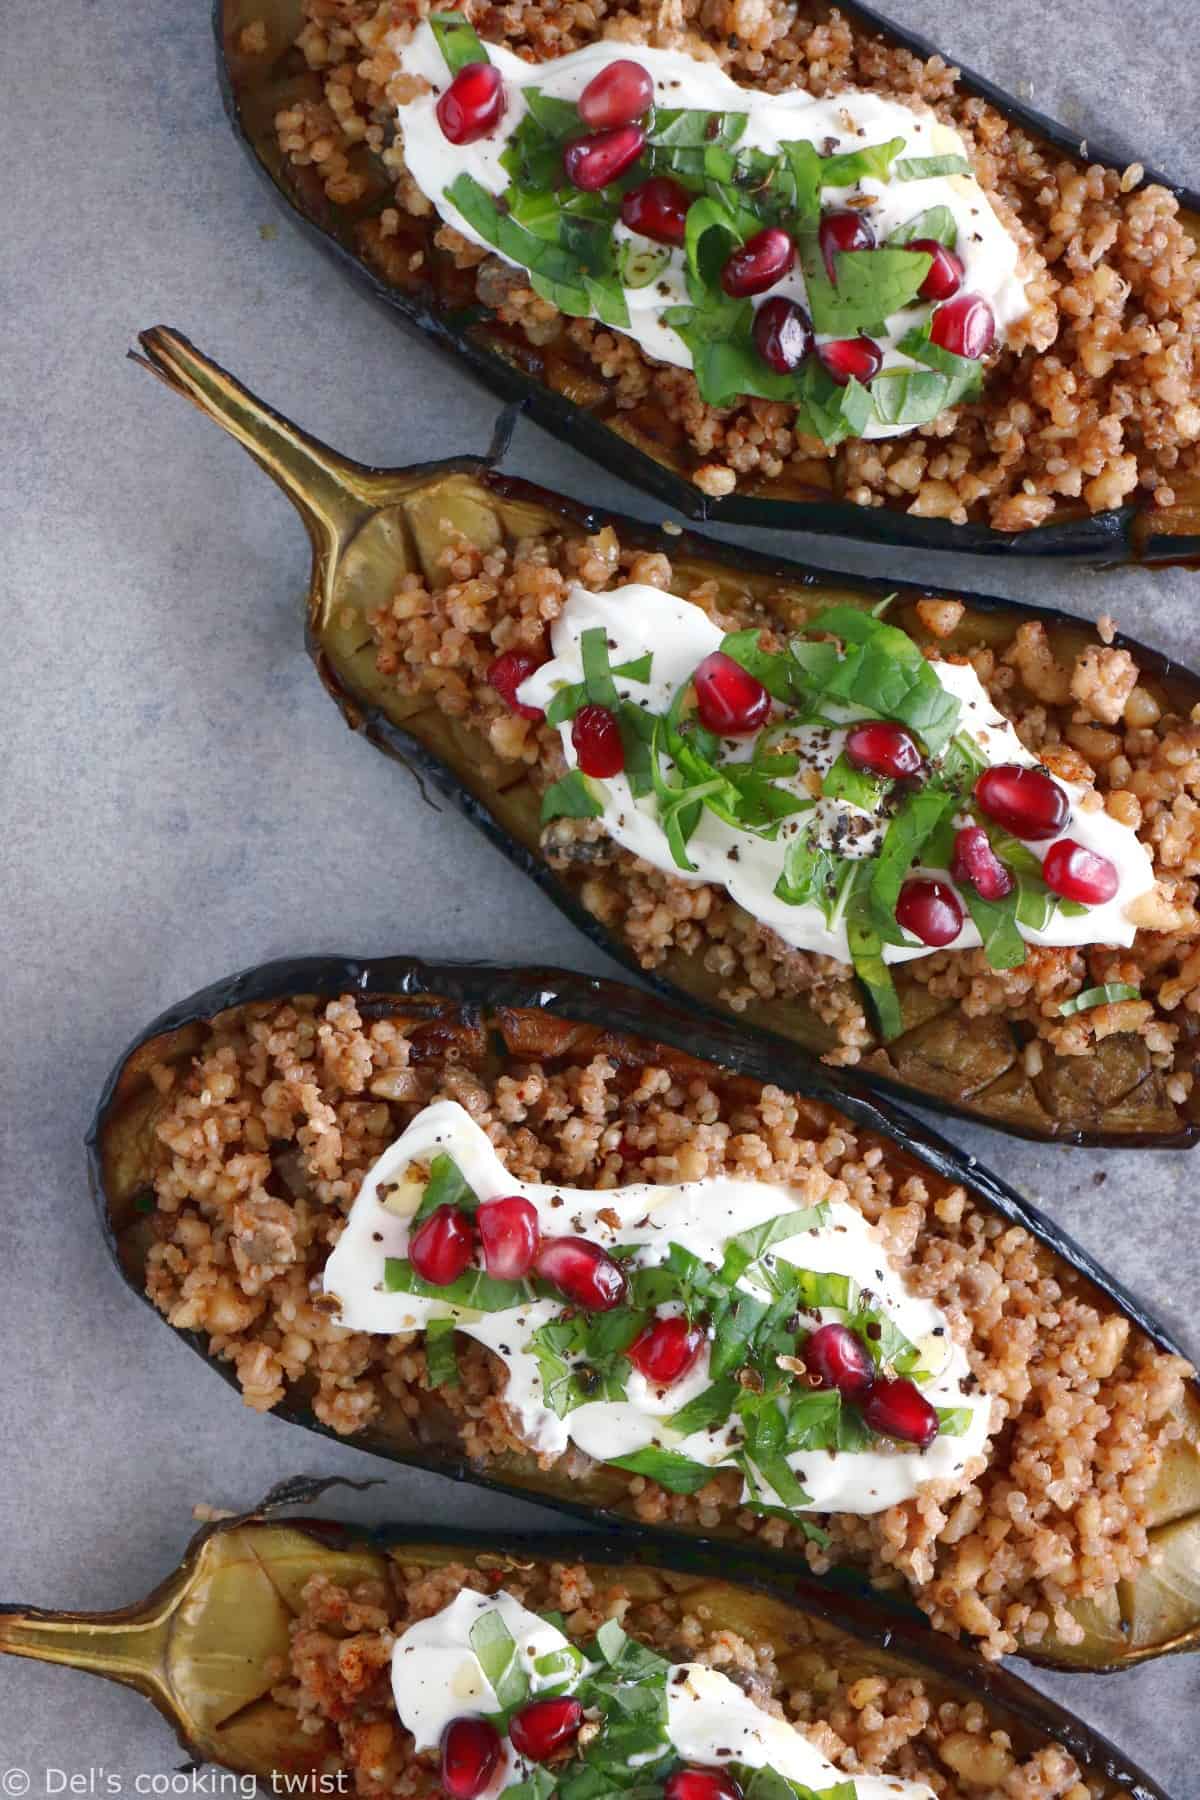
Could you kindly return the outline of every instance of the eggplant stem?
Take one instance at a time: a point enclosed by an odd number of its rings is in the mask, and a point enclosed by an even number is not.
[[[163,1701],[170,1699],[162,1675],[177,1596],[173,1595],[151,1615],[131,1618],[128,1613],[91,1614],[30,1610],[0,1610],[0,1653],[69,1666],[158,1695]]]
[[[139,351],[130,350],[128,359],[150,372],[234,437],[287,495],[300,512],[318,555],[331,555],[348,541],[375,508],[377,473],[346,458],[280,415],[176,330],[159,324],[138,334]]]

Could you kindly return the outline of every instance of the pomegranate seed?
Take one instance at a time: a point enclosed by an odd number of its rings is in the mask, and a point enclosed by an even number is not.
[[[957,830],[951,872],[959,884],[970,883],[982,899],[992,901],[1000,900],[1013,890],[1014,877],[996,855],[984,830],[976,825]]]
[[[450,1721],[441,1737],[441,1780],[443,1789],[456,1800],[475,1800],[489,1785],[501,1756],[501,1740],[495,1727],[481,1717],[460,1716]]]
[[[945,245],[934,239],[917,239],[905,246],[910,251],[928,254],[931,258],[931,266],[918,291],[921,297],[935,301],[944,301],[959,291],[964,277],[964,267],[959,257]]]
[[[619,1264],[600,1247],[587,1239],[578,1237],[561,1237],[544,1240],[537,1255],[535,1264],[538,1274],[553,1284],[570,1300],[589,1311],[607,1311],[625,1299],[627,1287],[626,1277]]]
[[[473,1258],[473,1235],[471,1217],[463,1210],[444,1203],[435,1209],[420,1225],[409,1243],[409,1259],[417,1273],[423,1280],[439,1286],[448,1285],[461,1276]]]
[[[1112,899],[1120,886],[1117,867],[1108,859],[1084,847],[1073,840],[1064,838],[1051,845],[1042,863],[1042,876],[1052,891],[1065,898],[1088,905],[1100,905]]]
[[[568,143],[564,152],[564,167],[568,180],[576,187],[586,191],[598,191],[618,178],[640,157],[645,141],[645,133],[641,126],[628,124],[587,137],[577,138]]]
[[[845,1399],[861,1401],[872,1387],[875,1379],[874,1363],[867,1348],[857,1334],[844,1325],[831,1323],[821,1326],[810,1335],[803,1346],[802,1355],[809,1372],[818,1378],[822,1387],[837,1390]]]
[[[904,727],[888,720],[860,725],[849,732],[845,742],[846,759],[855,767],[895,779],[911,777],[919,772],[922,766],[922,754],[914,738]]]
[[[672,245],[681,245],[685,242],[687,212],[695,197],[670,177],[654,176],[630,190],[622,199],[620,210],[621,221],[630,229],[656,242]]]
[[[583,1707],[580,1701],[571,1696],[558,1696],[533,1701],[511,1717],[509,1733],[513,1746],[522,1757],[537,1763],[544,1762],[576,1736],[583,1721]]]
[[[735,298],[750,297],[766,291],[788,274],[794,264],[795,252],[792,238],[780,227],[767,227],[752,237],[729,257],[721,271],[721,283],[726,293]]]
[[[470,144],[491,134],[504,116],[506,104],[502,77],[496,66],[486,62],[469,64],[460,69],[436,104],[436,115],[444,136],[455,145]]]
[[[960,294],[934,310],[930,328],[931,340],[945,350],[972,360],[980,360],[991,347],[995,338],[995,320],[990,304],[980,296],[971,294]]]
[[[618,721],[612,712],[600,705],[589,704],[580,708],[573,721],[571,735],[580,768],[585,775],[606,778],[619,774],[625,767],[624,751]]]
[[[537,658],[528,653],[514,650],[503,653],[492,662],[487,673],[487,681],[502,697],[511,711],[524,718],[540,722],[546,716],[541,709],[523,704],[517,698],[517,689],[540,665]]]
[[[1014,836],[1027,841],[1044,841],[1057,836],[1064,828],[1070,815],[1069,799],[1065,791],[1043,770],[1015,764],[1000,764],[985,770],[975,782],[974,796],[982,811]]]
[[[686,1318],[681,1316],[657,1319],[646,1326],[629,1347],[625,1355],[648,1381],[662,1385],[672,1384],[693,1367],[703,1348],[704,1334],[698,1328],[689,1327]]]
[[[741,1800],[743,1790],[723,1769],[691,1767],[677,1770],[668,1777],[664,1785],[664,1800]]]
[[[821,218],[818,236],[819,245],[829,280],[836,288],[837,282],[835,254],[846,251],[862,251],[875,249],[876,237],[871,225],[857,212],[847,210],[828,213]]]
[[[535,1207],[524,1197],[513,1195],[483,1202],[477,1209],[476,1222],[482,1244],[485,1268],[489,1275],[502,1280],[517,1280],[526,1275],[533,1264],[539,1236],[538,1216]]]
[[[942,947],[952,942],[958,936],[964,921],[963,907],[953,888],[941,881],[929,878],[917,878],[903,883],[895,911],[897,922],[929,947]]]
[[[938,1423],[936,1411],[911,1380],[904,1378],[878,1380],[862,1406],[863,1418],[871,1430],[885,1436],[926,1448],[938,1434]]]
[[[634,122],[644,115],[653,102],[653,84],[650,74],[642,65],[630,59],[621,59],[611,63],[590,80],[579,97],[577,104],[579,114],[584,123],[594,130],[611,128]]]
[[[742,734],[757,730],[768,716],[771,704],[770,695],[761,683],[731,657],[720,651],[714,651],[704,658],[695,671],[694,680],[699,718],[705,728],[719,735]]]
[[[837,340],[818,346],[818,356],[838,386],[847,385],[851,378],[866,383],[879,371],[883,361],[883,353],[872,339],[861,335],[854,339]]]
[[[775,296],[765,301],[756,311],[753,326],[754,341],[759,354],[769,367],[781,374],[790,373],[802,363],[812,349],[813,335],[811,320],[803,308],[795,301],[782,296]]]

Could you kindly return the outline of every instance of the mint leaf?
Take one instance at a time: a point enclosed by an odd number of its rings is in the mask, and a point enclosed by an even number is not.
[[[904,138],[896,137],[882,144],[848,152],[839,153],[820,159],[820,182],[822,187],[839,187],[856,185],[866,178],[887,180],[895,159],[904,146]]]
[[[880,853],[873,866],[870,884],[871,921],[883,942],[904,946],[908,941],[895,919],[895,911],[902,886],[915,860],[938,826],[957,804],[957,797],[951,792],[929,786],[911,795],[889,824]]]
[[[452,76],[457,75],[462,68],[471,64],[490,62],[486,48],[476,33],[468,18],[461,12],[429,14],[429,22],[436,40]]]
[[[573,769],[548,789],[542,797],[541,822],[545,824],[558,817],[584,818],[597,818],[603,815],[604,807],[589,779],[579,769]]]
[[[455,1320],[446,1318],[433,1318],[426,1323],[424,1335],[427,1385],[432,1388],[458,1387],[460,1381],[454,1342]]]
[[[469,1630],[469,1642],[484,1674],[495,1694],[500,1708],[505,1711],[519,1707],[529,1694],[528,1676],[520,1664],[516,1644],[499,1610],[489,1610],[481,1615]]]
[[[902,159],[896,162],[892,170],[892,178],[901,181],[917,180],[966,174],[970,174],[970,164],[965,156],[954,154],[933,157]]]
[[[963,1436],[969,1428],[973,1419],[973,1410],[969,1408],[936,1408],[939,1435],[950,1436]]]
[[[459,1169],[453,1158],[447,1153],[439,1152],[430,1160],[429,1177],[420,1202],[411,1222],[412,1228],[422,1222],[439,1206],[445,1204],[473,1212],[479,1204],[478,1197]]]
[[[954,250],[957,242],[957,227],[954,215],[950,208],[940,205],[922,211],[906,224],[893,231],[888,241],[890,245],[900,246],[922,239],[932,239]]]
[[[390,1293],[407,1293],[482,1312],[505,1311],[527,1303],[531,1297],[525,1282],[497,1280],[478,1270],[469,1270],[453,1282],[442,1285],[430,1283],[417,1274],[409,1260],[387,1257],[384,1266],[384,1291]]]
[[[728,1417],[741,1390],[735,1380],[726,1378],[714,1383],[667,1420],[670,1427],[684,1436],[721,1424]]]
[[[694,1494],[713,1479],[716,1469],[696,1462],[676,1452],[648,1446],[640,1450],[610,1460],[611,1465],[654,1481],[672,1493]]]
[[[731,1286],[776,1243],[794,1238],[824,1225],[828,1218],[828,1207],[817,1206],[792,1210],[775,1216],[736,1235],[727,1242],[719,1276],[721,1280]]]
[[[979,895],[970,882],[963,882],[959,890],[972,920],[980,934],[985,955],[991,969],[1005,969],[1023,966],[1027,956],[1027,946],[1018,928],[1019,886],[1015,885],[1009,894],[1000,900],[988,900]]]
[[[1140,989],[1127,983],[1115,982],[1092,987],[1082,991],[1070,999],[1061,1003],[1058,1010],[1061,1017],[1066,1017],[1107,1004],[1141,998]]]
[[[836,284],[829,279],[816,232],[801,232],[798,245],[813,325],[817,332],[839,338],[853,336],[913,303],[932,263],[928,253],[886,246],[872,251],[842,251],[834,254]]]

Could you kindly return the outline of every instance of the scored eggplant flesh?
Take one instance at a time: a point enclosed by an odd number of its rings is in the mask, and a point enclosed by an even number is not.
[[[15,1607],[0,1609],[0,1652],[75,1667],[136,1688],[154,1703],[193,1757],[257,1777],[269,1793],[281,1792],[282,1779],[330,1769],[339,1747],[332,1729],[302,1730],[300,1714],[271,1697],[289,1658],[289,1627],[301,1613],[303,1588],[316,1575],[342,1587],[388,1579],[389,1563],[407,1571],[465,1565],[502,1581],[505,1567],[526,1571],[532,1562],[583,1564],[598,1589],[618,1585],[636,1607],[656,1603],[712,1619],[773,1652],[781,1689],[820,1685],[827,1670],[836,1669],[843,1683],[879,1677],[922,1681],[934,1710],[946,1705],[983,1706],[990,1731],[1003,1733],[1017,1758],[1056,1744],[1073,1754],[1095,1800],[1167,1800],[1163,1790],[1094,1730],[1002,1668],[979,1668],[969,1653],[878,1604],[799,1582],[773,1588],[760,1571],[735,1558],[677,1545],[611,1544],[593,1535],[514,1536],[450,1531],[435,1538],[410,1526],[366,1532],[323,1520],[283,1520],[252,1514],[206,1527],[194,1538],[177,1570],[139,1605],[100,1615]]]
[[[139,338],[148,367],[238,439],[293,500],[309,531],[315,555],[307,600],[308,646],[322,680],[352,727],[435,783],[505,850],[594,941],[640,977],[711,1010],[731,1012],[721,996],[725,978],[706,968],[703,957],[673,949],[652,972],[643,970],[626,944],[587,910],[581,897],[593,865],[585,858],[551,864],[543,847],[539,793],[522,766],[502,763],[470,722],[447,716],[430,696],[406,697],[378,668],[369,615],[388,601],[405,573],[416,571],[433,587],[449,579],[441,560],[450,538],[460,535],[483,550],[548,530],[580,538],[611,522],[621,542],[668,555],[682,589],[710,580],[734,607],[749,595],[769,602],[782,627],[796,627],[829,604],[869,607],[895,593],[888,616],[922,644],[932,642],[915,609],[932,591],[782,564],[688,534],[666,535],[628,519],[604,515],[493,470],[480,458],[388,471],[355,465],[281,418],[177,333],[158,326]],[[905,964],[894,969],[906,1029],[886,1046],[868,1047],[860,1066],[840,1072],[850,1092],[884,1091],[985,1121],[1021,1136],[1088,1144],[1159,1147],[1192,1143],[1200,1132],[1200,1084],[1183,1104],[1170,1098],[1167,1073],[1153,1066],[1143,1039],[1118,1033],[1098,1041],[1088,1057],[1059,1057],[1043,1042],[1037,1072],[1028,1073],[1020,1030],[1001,1018],[968,1019],[954,999],[935,997]],[[1007,644],[1022,619],[1042,621],[1054,656],[1069,664],[1095,635],[1069,615],[982,596],[959,596],[967,607],[954,634],[938,643],[948,654],[981,644]],[[803,995],[754,1000],[735,1015],[740,1025],[819,1056],[836,1047],[835,1034]],[[1118,638],[1132,651],[1144,684],[1165,711],[1187,717],[1200,699],[1200,678],[1140,644]],[[1183,1067],[1195,1052],[1189,1016],[1181,1008]]]
[[[599,1052],[623,1067],[669,1067],[680,1081],[697,1077],[747,1095],[767,1081],[790,1088],[800,1108],[800,1128],[818,1138],[844,1117],[879,1147],[900,1184],[913,1174],[962,1185],[1003,1219],[1032,1233],[1066,1294],[1102,1296],[1164,1350],[1179,1349],[1134,1300],[1079,1248],[995,1176],[910,1120],[884,1115],[872,1103],[847,1096],[820,1072],[790,1081],[772,1050],[616,984],[551,970],[507,971],[463,964],[434,967],[400,958],[368,963],[337,958],[304,958],[244,972],[194,995],[151,1024],[114,1070],[98,1108],[88,1143],[91,1178],[102,1231],[127,1284],[146,1305],[145,1260],[153,1237],[145,1205],[166,1153],[153,1128],[163,1097],[150,1072],[159,1064],[187,1074],[211,1020],[242,1006],[294,997],[353,995],[363,1019],[389,1018],[411,1037],[415,1064],[451,1053],[455,1064],[496,1075],[512,1063],[586,1063]],[[1159,1559],[1147,1561],[1135,1582],[1073,1609],[1085,1635],[1075,1644],[1046,1640],[1021,1647],[1029,1659],[1053,1666],[1100,1670],[1126,1666],[1166,1652],[1200,1648],[1200,1389],[1192,1382],[1182,1391],[1181,1436],[1167,1445],[1146,1511],[1146,1524]],[[640,1539],[646,1530],[632,1527],[626,1475],[594,1462],[582,1480],[529,1454],[509,1453],[483,1464],[465,1459],[455,1417],[432,1395],[415,1418],[397,1400],[351,1442],[369,1452],[526,1497],[592,1521],[608,1517]],[[798,1556],[751,1546],[733,1522],[721,1527],[727,1553],[743,1556],[777,1581],[787,1572],[814,1579]],[[314,1417],[304,1383],[292,1386],[276,1415],[326,1435],[334,1435]],[[180,1330],[178,1334],[235,1389],[238,1381],[232,1365],[213,1356],[202,1333]]]
[[[472,273],[462,271],[432,242],[441,220],[399,214],[397,231],[385,235],[380,214],[394,207],[393,177],[362,143],[347,150],[351,173],[366,180],[362,199],[336,206],[326,197],[319,166],[296,166],[280,150],[274,119],[279,111],[302,102],[326,103],[322,72],[309,67],[294,45],[304,19],[299,0],[213,0],[218,69],[225,106],[239,141],[275,194],[348,274],[505,399],[520,399],[540,425],[685,516],[771,528],[804,530],[885,545],[984,554],[1065,556],[1103,563],[1133,560],[1184,563],[1200,560],[1200,481],[1172,478],[1175,504],[1161,509],[1148,501],[1093,515],[1062,501],[1053,521],[1025,532],[1002,532],[985,525],[915,517],[902,509],[852,505],[834,492],[830,463],[821,458],[719,499],[706,497],[691,478],[692,462],[679,428],[644,404],[629,411],[618,406],[615,386],[563,338],[542,350],[479,306]],[[1071,160],[1079,158],[1079,134],[1068,132],[969,71],[961,71],[959,85],[983,98]],[[904,32],[870,8],[842,0],[839,11],[877,35],[924,59],[940,53],[936,46]],[[1165,177],[1152,171],[1147,176],[1179,194],[1188,230],[1200,237],[1200,195],[1183,193]],[[1124,170],[1130,160],[1088,145],[1087,162]]]

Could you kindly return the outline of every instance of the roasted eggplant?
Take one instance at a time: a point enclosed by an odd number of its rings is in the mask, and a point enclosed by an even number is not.
[[[774,1052],[718,1023],[699,1027],[690,1016],[613,983],[552,971],[508,971],[459,965],[431,967],[400,958],[373,962],[314,958],[272,964],[217,983],[173,1008],[148,1027],[115,1068],[97,1110],[87,1147],[101,1232],[125,1282],[144,1301],[158,1233],[153,1181],[171,1168],[171,1152],[156,1130],[168,1091],[184,1090],[215,1018],[223,1031],[251,1026],[281,1001],[307,995],[302,1008],[349,995],[364,1021],[386,1022],[410,1043],[412,1068],[452,1068],[486,1082],[535,1064],[544,1077],[575,1072],[601,1053],[632,1086],[647,1063],[685,1081],[700,1079],[730,1107],[751,1105],[765,1082],[791,1090],[804,1134],[819,1138],[845,1127],[879,1153],[893,1185],[917,1174],[939,1195],[959,1183],[985,1215],[984,1233],[1019,1226],[1036,1238],[1036,1255],[1065,1306],[1097,1304],[1103,1319],[1119,1314],[1163,1350],[1175,1350],[1168,1337],[1102,1269],[1007,1185],[914,1123],[886,1116],[866,1100],[846,1095],[818,1072],[786,1065]],[[1158,1469],[1143,1520],[1151,1551],[1135,1576],[1071,1608],[1082,1632],[1076,1643],[1047,1638],[1022,1650],[1051,1666],[1106,1670],[1200,1643],[1200,1392],[1185,1382],[1171,1408],[1180,1433],[1156,1451]],[[375,1454],[529,1497],[593,1520],[607,1517],[635,1531],[637,1483],[609,1465],[590,1463],[585,1475],[562,1461],[544,1468],[534,1454],[509,1448],[474,1462],[464,1452],[460,1421],[429,1389],[410,1390],[407,1398],[382,1389],[380,1411],[352,1440]],[[281,1417],[329,1434],[312,1409],[316,1392],[310,1372],[292,1380],[278,1408]],[[213,1355],[203,1330],[174,1327],[232,1386],[239,1382],[230,1362]],[[278,1142],[280,1193],[303,1193],[294,1144]],[[754,1551],[776,1573],[806,1571],[798,1552],[775,1548]],[[691,1516],[666,1514],[674,1532],[704,1538],[711,1529]],[[731,1510],[715,1529],[741,1547],[749,1542]],[[1129,1353],[1139,1358],[1148,1347],[1133,1339]]]
[[[715,581],[728,597],[769,596],[777,615],[796,620],[837,602],[870,608],[896,586],[786,565],[687,535],[665,536],[631,520],[610,518],[493,471],[486,459],[463,459],[394,472],[352,464],[278,416],[177,334],[159,327],[140,337],[146,366],[234,435],[294,501],[315,549],[307,607],[308,647],[322,680],[350,724],[447,794],[607,952],[642,975],[619,929],[603,925],[583,903],[591,868],[583,859],[553,868],[542,849],[541,799],[522,762],[501,762],[468,717],[450,717],[427,697],[407,698],[378,666],[370,620],[410,570],[437,586],[447,527],[486,550],[547,529],[575,540],[611,524],[621,544],[666,553],[681,582]],[[1159,1147],[1194,1143],[1200,1118],[1200,1087],[1182,1099],[1168,1072],[1153,1063],[1144,1038],[1119,1030],[1095,1042],[1089,1055],[1060,1055],[1039,1035],[1036,1057],[1024,1055],[1023,1031],[997,1012],[976,1019],[900,970],[901,1036],[865,1047],[863,1059],[838,1077],[847,1092],[887,1091],[1030,1137],[1073,1143]],[[957,629],[941,648],[1008,643],[1025,620],[1044,625],[1052,652],[1067,664],[1096,639],[1080,622],[1053,611],[972,595]],[[766,1035],[777,1048],[823,1055],[836,1048],[836,1034],[805,993],[752,1000],[736,1015],[742,1028]],[[660,990],[722,1012],[728,977],[710,971],[703,953],[672,949],[649,977]],[[1200,696],[1200,678],[1144,646],[1126,642],[1164,717],[1187,720]],[[930,641],[916,610],[931,591],[903,586],[888,615],[922,642]],[[1178,1033],[1176,1069],[1186,1076],[1195,1053],[1195,1015],[1180,1005],[1169,1017]]]
[[[984,1732],[1004,1733],[1000,1769],[1055,1745],[1072,1754],[1094,1800],[1167,1800],[1163,1790],[1098,1733],[1003,1669],[980,1669],[966,1652],[860,1597],[850,1598],[802,1580],[774,1586],[754,1566],[687,1546],[609,1542],[592,1534],[507,1537],[499,1548],[494,1535],[442,1532],[436,1536],[410,1526],[362,1531],[322,1519],[273,1517],[253,1513],[205,1527],[194,1537],[178,1569],[141,1602],[112,1613],[87,1614],[12,1607],[0,1611],[0,1652],[83,1669],[138,1690],[157,1707],[191,1757],[258,1777],[264,1792],[279,1793],[288,1779],[324,1771],[330,1781],[344,1767],[334,1726],[301,1730],[301,1715],[272,1694],[288,1665],[290,1628],[301,1612],[303,1586],[316,1575],[344,1589],[453,1565],[485,1572],[493,1582],[555,1564],[582,1565],[598,1589],[617,1585],[632,1601],[631,1636],[640,1605],[656,1604],[670,1617],[707,1608],[709,1618],[774,1652],[782,1694],[818,1679],[824,1693],[858,1678],[921,1681],[933,1704],[934,1727],[918,1741],[944,1783],[961,1770],[971,1793],[979,1788],[961,1754],[973,1741],[951,1727],[963,1706],[985,1709]]]
[[[391,176],[361,140],[347,152],[354,175],[365,177],[363,197],[337,206],[327,199],[319,166],[296,167],[280,150],[275,123],[279,109],[323,98],[323,69],[309,67],[295,46],[302,15],[298,0],[215,0],[214,21],[222,95],[239,141],[279,198],[318,245],[392,311],[506,399],[520,399],[538,424],[685,516],[771,528],[798,529],[887,545],[988,554],[1056,556],[1094,561],[1188,562],[1200,555],[1200,487],[1192,477],[1172,478],[1175,504],[1161,508],[1146,500],[1094,514],[1069,501],[1045,524],[1015,532],[912,515],[902,505],[864,507],[841,500],[831,486],[828,463],[813,462],[803,477],[791,472],[713,500],[690,479],[686,453],[663,423],[618,408],[614,384],[564,342],[543,353],[477,305],[473,284],[431,242],[438,223],[405,218],[400,238],[381,235],[380,214],[391,202]],[[968,71],[960,85],[1082,168],[1079,138]],[[897,28],[869,7],[850,2],[837,9],[852,25],[922,59],[938,54],[937,46]],[[1189,233],[1200,232],[1200,198],[1151,171],[1146,176],[1177,193]],[[1088,143],[1086,160],[1121,172],[1129,160]],[[830,9],[816,5],[814,20]]]

